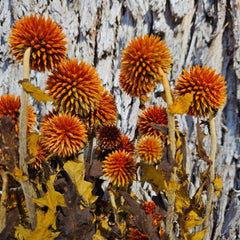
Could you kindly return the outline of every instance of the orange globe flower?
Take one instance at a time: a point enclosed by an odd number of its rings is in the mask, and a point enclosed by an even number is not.
[[[65,36],[62,32],[62,28],[56,23],[49,18],[46,19],[40,15],[39,18],[35,15],[27,16],[17,22],[12,29],[12,32],[9,38],[10,48],[13,54],[18,61],[23,61],[23,56],[25,51],[28,47],[32,47],[32,51],[30,59],[30,67],[34,70],[45,71],[46,69],[50,69],[57,66],[57,64],[66,57],[66,50],[67,50],[65,46],[67,42],[63,40]]]
[[[104,92],[99,103],[90,114],[90,116],[86,118],[86,123],[89,128],[92,128],[97,130],[101,127],[107,125],[117,124],[117,109],[116,105],[115,100],[112,94],[109,93],[109,91],[104,91]]]
[[[113,185],[121,186],[125,186],[131,182],[135,179],[136,169],[136,164],[133,158],[132,154],[126,152],[125,150],[121,151],[117,150],[109,154],[103,162],[102,169],[103,167],[104,176],[108,177]]]
[[[55,115],[54,116],[46,119],[41,123],[41,127],[42,137],[41,142],[45,151],[59,155],[57,156],[67,157],[77,153],[84,147],[86,140],[86,131],[85,126],[81,120],[77,117],[70,114],[64,114]]]
[[[158,164],[160,162],[163,155],[163,144],[162,140],[158,137],[146,135],[141,138],[137,144],[136,149],[137,153],[141,159],[141,160],[150,164],[154,164],[154,163]]]
[[[142,135],[153,135],[157,137],[158,136],[162,136],[162,135],[161,131],[157,129],[152,127],[151,124],[157,124],[165,126],[168,126],[168,119],[167,112],[166,108],[165,108],[161,106],[156,106],[158,105],[152,106],[152,104],[149,108],[145,109],[139,117],[138,120],[138,126],[139,130]]]
[[[147,201],[142,204],[144,210],[146,214],[153,214],[155,211],[157,206],[156,205],[153,201]]]
[[[29,164],[30,169],[34,169],[38,170],[41,169],[42,165],[42,160],[46,160],[47,153],[44,150],[41,143],[39,145],[38,143],[38,148],[37,150],[38,152],[33,161],[30,165]]]
[[[134,146],[132,142],[133,141],[130,141],[129,137],[126,135],[121,134],[121,141],[119,147],[118,145],[118,150],[124,150],[129,153],[133,154],[134,152]]]
[[[148,236],[142,233],[136,228],[129,228],[129,233],[127,235],[127,239],[132,240],[149,240],[149,238],[147,237]]]
[[[20,104],[20,99],[19,95],[16,99],[14,95],[5,95],[0,97],[0,120],[2,116],[12,117],[12,120],[15,125],[15,130],[18,135],[18,127],[20,110],[21,102]],[[28,108],[28,121],[27,126],[28,131],[32,131],[33,130],[33,126],[36,125],[36,121],[35,119],[37,115],[36,115],[35,111],[31,105],[29,105]]]
[[[161,41],[159,37],[151,35],[145,35],[144,37],[140,36],[132,40],[128,45],[122,52],[121,66],[120,77],[120,85],[123,90],[129,95],[133,97],[140,97],[152,91],[161,78],[161,74],[159,72],[160,67],[166,73],[171,69],[171,65],[172,61],[170,60],[171,56],[170,52],[162,39]]]
[[[48,78],[47,83],[46,90],[49,90],[49,94],[54,98],[54,105],[56,106],[56,110],[60,112],[69,113],[83,117],[87,116],[99,103],[102,97],[103,91],[103,87],[101,86],[101,82],[95,69],[88,64],[82,61],[79,64],[77,59],[73,60],[69,59],[69,60],[64,61],[54,69],[53,68],[52,73]]]
[[[98,144],[101,150],[104,151],[109,150],[113,150],[117,148],[120,144],[121,142],[121,134],[120,130],[117,126],[113,125],[109,125],[111,126],[104,126],[99,129],[97,137]]]
[[[203,66],[201,69],[200,66],[197,65],[191,68],[189,73],[185,68],[182,75],[178,78],[176,83],[175,90],[179,91],[175,93],[181,96],[192,92],[194,93],[192,102],[190,106],[188,111],[188,115],[197,117],[195,116],[206,117],[210,113],[222,107],[226,100],[226,81],[224,81],[224,77],[220,77],[221,73],[215,75],[215,70],[210,69],[210,67]]]

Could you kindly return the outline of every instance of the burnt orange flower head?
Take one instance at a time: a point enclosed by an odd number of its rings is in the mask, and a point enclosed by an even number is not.
[[[149,240],[149,238],[147,237],[148,236],[142,233],[136,228],[129,228],[129,233],[127,235],[127,239],[132,240]]]
[[[77,117],[70,114],[61,113],[58,115],[54,115],[48,118],[44,118],[43,122],[41,124],[41,130],[42,136],[41,143],[45,151],[56,154],[58,156],[67,157],[77,153],[84,147],[86,140],[86,130],[85,126],[81,120]]]
[[[121,134],[121,141],[119,147],[118,145],[118,150],[124,150],[129,153],[133,154],[134,152],[134,145],[133,143],[127,135],[125,135]]]
[[[145,35],[144,37],[140,36],[132,40],[128,45],[122,52],[121,66],[120,77],[120,85],[123,90],[129,95],[133,97],[141,97],[152,91],[161,78],[161,74],[159,72],[160,67],[166,74],[171,69],[171,65],[172,61],[170,60],[171,56],[170,52],[162,39],[161,41],[159,37],[151,35]]]
[[[159,163],[161,160],[163,153],[163,144],[162,140],[158,137],[146,135],[147,136],[143,136],[139,141],[136,147],[137,154],[138,154],[142,161],[146,162],[150,164]]]
[[[117,123],[117,109],[114,97],[110,92],[105,90],[98,105],[97,105],[87,118],[86,121],[87,126],[90,128],[92,128],[98,130],[100,127],[108,125],[112,125]]]
[[[5,95],[0,97],[0,120],[2,116],[12,117],[12,120],[15,125],[15,129],[17,134],[18,134],[18,128],[20,109],[21,104],[20,101],[20,97],[18,96],[17,95],[16,99],[14,95]],[[28,131],[32,131],[33,130],[33,126],[36,125],[36,115],[35,111],[31,105],[29,105],[28,108],[28,121],[27,126]]]
[[[132,154],[128,153],[125,150],[121,151],[117,150],[109,154],[103,162],[102,169],[103,167],[104,176],[108,177],[113,185],[121,186],[125,186],[131,182],[135,179],[136,171],[136,164]]]
[[[224,81],[224,77],[220,77],[221,73],[215,75],[215,70],[210,69],[210,67],[203,66],[201,69],[200,66],[197,65],[191,68],[189,73],[185,68],[182,75],[178,78],[176,83],[175,90],[177,90],[176,94],[181,96],[192,92],[194,93],[192,102],[190,106],[188,111],[188,115],[195,116],[200,116],[206,117],[210,113],[216,110],[221,108],[225,102],[226,98],[226,81]]]
[[[167,111],[165,107],[154,105],[156,106],[151,105],[149,108],[145,109],[139,117],[138,120],[138,127],[141,134],[142,135],[147,135],[162,136],[162,135],[161,131],[150,125],[153,124],[157,124],[165,126],[168,126],[168,122]]]
[[[154,213],[157,207],[155,203],[152,201],[147,201],[143,203],[142,206],[146,214],[150,214]]]
[[[18,61],[23,61],[24,52],[28,47],[32,47],[32,50],[30,60],[30,65],[31,69],[41,71],[49,70],[53,67],[56,67],[57,64],[66,57],[66,41],[64,41],[65,36],[62,32],[62,28],[56,23],[49,18],[45,19],[41,14],[38,18],[35,14],[30,16],[26,16],[22,19],[17,22],[12,29],[12,32],[9,38],[10,48],[13,54]]]
[[[97,137],[98,144],[101,150],[104,151],[109,150],[113,150],[117,148],[120,145],[121,141],[121,133],[119,128],[115,125],[110,125],[108,126],[104,126],[99,129]]]
[[[103,88],[101,85],[101,81],[95,69],[91,66],[82,60],[79,64],[77,59],[72,60],[70,59],[63,62],[52,70],[52,74],[48,78],[47,83],[46,90],[49,90],[49,94],[54,98],[54,105],[56,106],[56,110],[60,112],[69,113],[83,117],[87,116],[99,103],[102,97],[103,92]]]

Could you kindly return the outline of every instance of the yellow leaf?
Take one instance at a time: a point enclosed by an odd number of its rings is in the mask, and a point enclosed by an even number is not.
[[[222,179],[216,175],[216,177],[213,183],[214,183],[214,187],[216,195],[218,196],[222,190]]]
[[[195,233],[191,233],[188,239],[192,240],[196,240],[203,239],[205,233],[207,229],[206,227],[205,229],[204,229],[200,231]]]
[[[30,82],[26,81],[19,81],[22,85],[25,91],[31,95],[37,102],[38,102],[42,101],[40,102],[46,103],[48,101],[53,101],[53,98],[51,97],[43,91],[38,87],[33,86]]]
[[[173,104],[169,106],[168,110],[170,113],[177,114],[183,114],[187,112],[193,100],[193,92],[189,93],[188,93],[182,96],[180,96],[176,99],[175,100]]]
[[[49,212],[49,210],[55,213],[56,209],[57,206],[61,206],[66,207],[63,194],[60,193],[56,191],[55,190],[53,185],[56,175],[51,175],[46,185],[47,191],[44,196],[40,198],[34,199],[33,200],[38,206],[43,207],[47,206]]]
[[[39,209],[37,209],[37,225],[35,229],[33,231],[29,229],[25,229],[24,227],[20,225],[21,226],[16,227],[16,230],[15,235],[19,235],[19,233],[23,236],[24,240],[46,240],[46,239],[50,240],[54,240],[60,233],[61,232],[52,232],[51,229],[52,224],[54,220],[53,218],[54,216],[49,212],[45,213]]]
[[[28,179],[28,177],[24,175],[23,176],[23,171],[17,167],[15,167],[14,171],[11,175],[15,178],[14,179],[20,182],[27,181]]]
[[[85,174],[84,162],[79,162],[69,161],[64,164],[64,168],[67,172],[72,180],[74,184],[77,188],[79,195],[82,196],[84,203],[88,205],[89,206],[90,205],[97,200],[98,196],[94,196],[92,193],[94,186],[93,184],[89,182],[84,180]]]
[[[188,193],[187,188],[187,186],[186,186],[182,187],[183,188],[177,190],[176,193],[176,199],[175,197],[176,205],[177,213],[178,213],[182,214],[184,209],[189,208],[191,204],[191,200]]]
[[[184,229],[189,230],[193,228],[194,227],[201,225],[205,220],[204,218],[199,218],[198,214],[193,210],[191,211],[190,211],[188,216],[189,217],[185,218]]]
[[[111,227],[109,225],[108,221],[106,219],[102,219],[98,224],[97,222],[97,230],[95,234],[93,235],[92,239],[95,240],[107,240],[110,236],[111,231]]]
[[[152,187],[155,192],[157,193],[160,191],[166,191],[168,187],[166,181],[165,177],[161,169],[160,168],[156,169],[153,165],[149,165],[141,162],[140,165],[141,165],[142,175],[141,182],[145,182],[146,181],[151,184]]]
[[[35,132],[33,132],[29,134],[28,139],[28,146],[29,154],[33,156],[36,156],[38,153],[38,148],[39,134]]]

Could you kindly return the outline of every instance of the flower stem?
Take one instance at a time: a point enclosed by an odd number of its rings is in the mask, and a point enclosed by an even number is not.
[[[28,176],[28,168],[27,164],[25,160],[27,156],[27,133],[28,111],[28,94],[22,87],[21,99],[21,103],[19,121],[19,167],[23,172],[24,175]],[[26,201],[27,208],[29,213],[29,217],[32,229],[34,229],[36,225],[36,210],[35,205],[33,201],[33,197],[36,197],[36,194],[30,181],[20,181]],[[29,81],[30,65],[29,67],[30,63],[31,47],[27,48],[24,54],[23,64],[24,70],[24,81]]]
[[[173,238],[173,223],[175,204],[175,191],[170,191],[168,194],[168,207],[167,212],[168,212],[166,220],[166,232],[169,236],[169,238]],[[170,147],[173,159],[175,159],[176,146],[175,143],[175,123],[174,114],[168,112],[168,124],[170,140]],[[166,97],[167,105],[169,106],[173,104],[173,101],[170,88],[169,83],[162,69],[160,69],[160,72],[162,76],[162,83],[164,87]],[[176,173],[177,168],[175,166],[173,169],[173,173],[172,173],[171,178],[172,182],[177,180]]]
[[[88,139],[88,143],[87,156],[87,162],[91,164],[92,164],[93,158],[92,160],[93,150],[93,145],[94,137],[94,133],[89,133]]]
[[[212,209],[212,202],[213,198],[214,188],[213,182],[215,178],[215,164],[216,146],[216,132],[215,127],[214,116],[211,112],[209,118],[209,123],[211,138],[211,147],[209,159],[212,161],[212,165],[210,166],[209,173],[209,185],[207,191],[207,199],[205,213],[205,217],[204,228],[208,228],[209,227],[210,217]],[[204,238],[205,240],[208,239],[208,231],[206,231],[205,234]]]
[[[112,190],[111,189],[107,192],[109,192],[110,201],[112,206],[115,219],[115,221],[117,225],[119,228],[120,230],[120,226],[119,219],[117,211],[117,207],[114,194]]]
[[[6,226],[7,209],[6,207],[7,195],[8,182],[8,178],[7,173],[3,170],[1,170],[0,173],[2,180],[2,193],[0,205],[0,234]]]

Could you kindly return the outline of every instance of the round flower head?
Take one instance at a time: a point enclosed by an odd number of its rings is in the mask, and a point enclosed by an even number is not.
[[[121,141],[121,134],[120,130],[117,126],[113,125],[109,125],[111,126],[104,126],[99,129],[97,137],[98,144],[102,151],[110,150],[114,150],[115,149],[120,145]]]
[[[104,176],[108,177],[113,185],[122,186],[124,186],[130,183],[134,178],[135,180],[136,168],[136,164],[133,158],[132,154],[126,152],[125,150],[121,151],[117,150],[109,154],[103,162],[102,169],[103,167]]]
[[[81,120],[78,117],[63,113],[58,115],[53,115],[52,117],[45,119],[41,124],[41,129],[42,137],[41,142],[45,151],[52,153],[54,153],[59,156],[66,157],[70,156],[75,154],[83,148],[86,141],[86,131],[85,126]]]
[[[95,108],[90,114],[88,118],[87,116],[86,122],[87,126],[91,128],[92,127],[98,130],[100,126],[101,127],[107,125],[117,124],[117,109],[116,105],[115,100],[112,94],[109,93],[109,91],[104,91],[104,92],[99,103]]]
[[[126,135],[121,134],[121,139],[120,146],[119,144],[118,150],[124,150],[129,153],[133,154],[134,152],[134,146],[132,142],[133,141],[130,141],[129,137]]]
[[[194,93],[192,102],[190,106],[188,111],[188,115],[194,116],[205,117],[210,113],[222,107],[225,102],[226,96],[226,81],[224,81],[224,77],[220,77],[221,73],[215,75],[215,70],[212,70],[208,67],[204,66],[201,68],[197,65],[191,68],[189,73],[185,68],[182,75],[178,78],[176,83],[175,90],[179,91],[175,93],[181,96],[192,92]]]
[[[18,127],[19,119],[18,119],[20,112],[20,108],[21,104],[19,95],[16,99],[14,95],[5,95],[0,97],[0,120],[2,116],[12,117],[12,120],[15,125],[15,129],[17,134],[18,134]],[[31,105],[29,105],[28,108],[28,124],[27,122],[28,131],[32,131],[33,130],[33,126],[36,125],[36,119],[35,121],[36,116],[35,111]]]
[[[150,164],[159,163],[161,160],[163,153],[163,145],[162,140],[158,137],[157,137],[146,135],[147,136],[143,136],[139,141],[136,147],[137,154],[138,154],[142,161],[146,162]]]
[[[40,15],[39,18],[35,15],[27,16],[17,22],[12,29],[12,32],[9,38],[10,48],[13,54],[18,61],[23,61],[24,52],[28,47],[32,47],[31,57],[30,58],[30,65],[31,69],[36,70],[43,71],[51,69],[52,67],[56,67],[57,64],[66,57],[66,50],[67,50],[65,46],[67,42],[63,40],[65,36],[62,32],[62,28],[56,23],[49,18],[46,19]]]
[[[147,201],[142,204],[144,210],[146,214],[153,214],[155,211],[157,206],[156,205],[153,201]]]
[[[171,56],[169,50],[162,40],[161,41],[159,37],[151,35],[145,35],[144,37],[140,36],[132,40],[128,45],[122,52],[121,66],[120,77],[120,85],[123,90],[129,95],[133,97],[140,97],[152,91],[161,78],[161,74],[159,72],[160,67],[164,72],[168,72],[171,68],[172,61],[170,60]]]
[[[37,152],[38,152],[33,161],[30,165],[29,164],[30,169],[34,169],[38,170],[42,168],[42,160],[46,161],[46,157],[47,153],[44,150],[41,144],[38,144],[38,147]]]
[[[149,238],[147,237],[148,236],[142,233],[136,228],[129,228],[129,233],[127,235],[127,239],[132,240],[149,240]]]
[[[82,61],[79,64],[77,59],[73,60],[70,59],[63,62],[52,70],[52,74],[48,78],[47,83],[46,90],[49,90],[49,94],[54,98],[54,105],[56,106],[56,110],[60,112],[69,113],[83,117],[87,116],[99,103],[102,97],[103,89],[101,82],[95,69],[88,64]]]
[[[139,117],[138,120],[138,127],[141,134],[142,135],[147,135],[162,136],[162,135],[161,131],[157,129],[152,127],[151,124],[157,124],[165,126],[168,126],[168,119],[167,112],[166,108],[165,108],[161,106],[156,106],[158,105],[152,106],[152,104],[149,108],[145,109]]]

